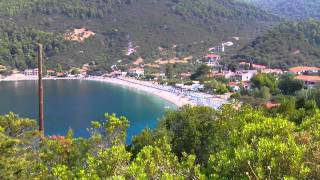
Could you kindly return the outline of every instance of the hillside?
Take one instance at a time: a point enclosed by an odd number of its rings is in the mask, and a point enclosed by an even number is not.
[[[60,51],[59,53],[51,54],[46,62],[49,67],[59,63],[71,66],[77,66],[90,61],[98,61],[101,68],[106,68],[118,61],[124,63],[129,63],[140,56],[149,61],[161,58],[166,58],[174,56],[201,55],[207,48],[213,44],[221,41],[226,38],[234,36],[240,36],[244,39],[251,39],[281,20],[277,17],[255,7],[232,0],[204,0],[198,1],[186,0],[182,1],[172,0],[107,0],[94,1],[80,0],[63,1],[59,0],[20,0],[16,1],[2,0],[0,3],[0,18],[4,21],[12,23],[20,27],[32,27],[37,30],[45,33],[49,32],[61,37],[67,31],[71,29],[85,27],[97,34],[93,37],[88,39],[83,43],[73,43],[66,46],[67,51]],[[127,56],[125,55],[130,43],[136,48],[136,53]],[[159,51],[159,47],[164,48],[169,52],[165,54]],[[64,44],[65,39],[59,42]],[[5,60],[7,64],[12,64]],[[7,54],[9,57],[13,54]]]
[[[296,22],[289,22],[283,23],[277,27],[274,28],[264,35],[257,38],[245,47],[239,51],[237,56],[232,57],[235,59],[251,61],[264,64],[269,65],[273,67],[281,67],[285,68],[296,65],[315,65],[320,66],[320,22],[315,20],[308,20],[310,21]]]
[[[37,30],[33,28],[21,27],[18,26],[14,23],[6,21],[0,21],[0,40],[1,38],[0,47],[0,64],[8,66],[15,67],[19,69],[32,68],[36,68],[36,43],[39,42],[43,43],[44,49],[45,57],[51,57],[60,53],[66,50],[71,43],[65,41],[61,34],[45,32]]]
[[[238,0],[244,2],[251,3],[261,8],[267,9],[268,10],[278,15],[287,17],[288,18],[304,19],[305,18],[313,18],[320,19],[320,0]]]

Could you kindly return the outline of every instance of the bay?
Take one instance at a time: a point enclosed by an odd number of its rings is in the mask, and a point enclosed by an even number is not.
[[[172,109],[177,109],[175,105],[160,98],[135,89],[131,89],[124,86],[115,85],[102,82],[78,80],[46,80],[44,83],[44,91],[45,131],[46,135],[65,135],[69,128],[73,129],[75,137],[89,137],[88,129],[92,120],[104,121],[104,113],[115,113],[119,116],[124,116],[128,118],[130,122],[130,126],[127,132],[127,143],[130,143],[133,136],[138,134],[145,128],[152,128],[156,127],[158,120],[164,115],[167,108]],[[5,114],[12,111],[22,117],[26,117],[38,119],[37,90],[37,81],[14,81],[12,82],[0,82],[0,114]]]

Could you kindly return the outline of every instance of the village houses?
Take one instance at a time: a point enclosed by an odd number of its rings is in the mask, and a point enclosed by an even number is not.
[[[320,68],[316,67],[315,67],[299,66],[298,67],[294,67],[289,69],[289,72],[299,75],[307,73],[316,73],[320,72]]]
[[[204,62],[207,66],[214,67],[219,65],[219,61],[221,60],[221,56],[216,54],[209,54],[204,57]]]
[[[128,70],[128,74],[134,76],[143,76],[144,74],[144,69],[139,67],[135,67],[137,68],[131,68]]]

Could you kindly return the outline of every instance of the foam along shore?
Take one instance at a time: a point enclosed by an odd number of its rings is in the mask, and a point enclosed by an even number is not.
[[[181,107],[188,104],[193,105],[195,105],[193,103],[186,98],[177,95],[168,91],[163,90],[155,87],[152,83],[144,82],[128,78],[107,78],[95,77],[85,78],[84,80],[96,81],[109,83],[117,85],[124,86],[135,89],[140,90],[145,92],[159,97],[174,104],[179,107]]]

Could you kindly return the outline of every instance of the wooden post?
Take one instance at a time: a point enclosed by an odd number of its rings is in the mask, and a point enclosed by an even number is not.
[[[43,71],[42,66],[42,52],[43,46],[42,44],[38,44],[38,89],[39,107],[39,130],[44,136],[44,120],[43,103],[43,85],[42,74],[43,76],[42,69]]]

